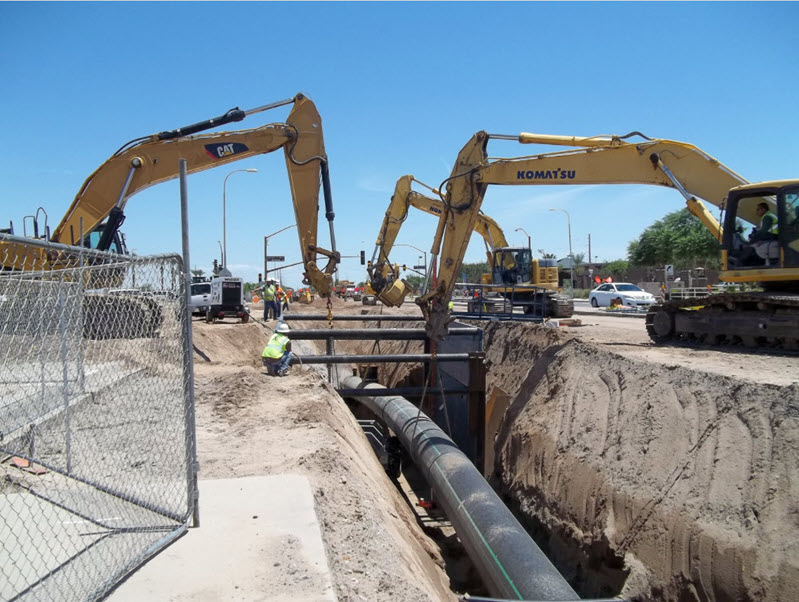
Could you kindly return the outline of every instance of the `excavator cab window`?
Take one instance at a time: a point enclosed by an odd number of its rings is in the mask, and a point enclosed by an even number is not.
[[[795,188],[788,187],[780,189],[769,188],[743,191],[729,197],[722,246],[728,253],[728,269],[756,269],[799,266],[799,191]],[[765,203],[765,212],[761,207]],[[768,229],[766,224],[772,224]]]
[[[780,230],[780,237],[784,245],[784,255],[785,267],[799,267],[799,188],[785,188],[778,197],[781,202],[777,202],[782,211],[779,212]]]
[[[85,247],[93,249],[97,249],[100,240],[103,232],[103,226],[102,224],[84,238],[83,245]],[[124,242],[124,238],[118,231],[114,236],[109,252],[120,254],[126,254],[127,250]]]

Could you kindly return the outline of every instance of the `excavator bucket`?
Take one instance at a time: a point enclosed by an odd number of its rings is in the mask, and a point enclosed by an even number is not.
[[[405,298],[412,290],[403,280],[395,280],[377,295],[377,298],[385,305],[391,307],[396,307],[401,306]]]

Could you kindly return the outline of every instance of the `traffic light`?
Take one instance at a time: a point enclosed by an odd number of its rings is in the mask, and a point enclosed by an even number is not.
[[[262,273],[258,273],[258,283],[261,283],[262,281]]]
[[[217,259],[214,259],[213,262],[213,273],[215,277],[218,274],[219,270],[218,263]]]
[[[361,249],[360,254],[360,261],[361,265],[365,265],[366,263],[365,255],[365,251]]]
[[[407,268],[405,264],[402,265],[402,270],[407,270]]]
[[[370,261],[368,261],[367,264],[366,264],[368,268],[371,268],[372,266],[372,262]]]

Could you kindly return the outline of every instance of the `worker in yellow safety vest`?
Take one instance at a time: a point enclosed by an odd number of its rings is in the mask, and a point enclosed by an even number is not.
[[[749,235],[749,241],[752,245],[758,257],[764,260],[766,265],[771,265],[773,259],[775,263],[779,258],[779,249],[778,236],[779,232],[777,215],[770,211],[767,202],[760,202],[756,207],[756,215],[761,218],[760,227],[753,228]]]
[[[270,320],[270,309],[274,320],[277,319],[279,315],[275,301],[276,293],[275,280],[268,280],[263,287],[264,309],[264,321]]]
[[[281,376],[285,376],[288,371],[291,354],[291,342],[287,336],[283,333],[288,332],[289,328],[284,324],[280,324],[277,331],[271,337],[262,353],[262,364],[267,368],[267,372],[271,375]]]

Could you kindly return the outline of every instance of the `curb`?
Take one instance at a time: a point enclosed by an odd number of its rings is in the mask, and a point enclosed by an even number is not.
[[[635,318],[642,319],[646,317],[646,313],[637,314],[616,312],[591,311],[576,309],[575,307],[573,314],[597,316],[608,316],[628,318]]]

